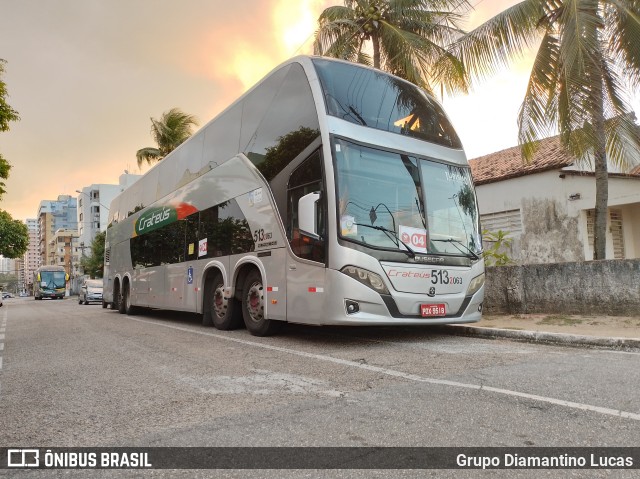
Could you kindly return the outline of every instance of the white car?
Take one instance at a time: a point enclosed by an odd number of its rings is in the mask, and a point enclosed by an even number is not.
[[[103,287],[103,283],[102,279],[94,280],[89,279],[84,282],[81,288],[79,296],[79,304],[83,304],[87,305],[91,302],[97,302],[102,303]]]

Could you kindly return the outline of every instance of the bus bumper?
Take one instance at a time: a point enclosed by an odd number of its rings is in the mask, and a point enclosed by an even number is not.
[[[411,293],[403,293],[395,291],[388,295],[382,295],[357,281],[335,270],[327,270],[327,306],[326,325],[437,325],[471,323],[479,321],[482,315],[482,305],[484,297],[484,285],[473,295],[467,297],[464,293],[458,294],[442,295],[435,298],[429,298],[425,295],[419,295]],[[436,316],[422,317],[421,312],[421,305],[430,303],[444,304],[446,311],[445,316]]]

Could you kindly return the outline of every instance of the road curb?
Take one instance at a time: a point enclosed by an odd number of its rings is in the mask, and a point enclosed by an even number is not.
[[[462,325],[447,325],[441,327],[444,332],[451,334],[469,336],[476,336],[490,338],[504,338],[537,343],[554,344],[583,347],[593,347],[620,350],[640,350],[640,338],[600,337],[559,333],[492,328],[487,328]]]

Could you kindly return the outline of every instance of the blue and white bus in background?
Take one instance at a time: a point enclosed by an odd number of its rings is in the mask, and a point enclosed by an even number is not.
[[[224,330],[244,325],[253,335],[273,335],[284,322],[320,325],[425,325],[475,322],[481,318],[484,289],[484,269],[477,203],[470,169],[460,141],[439,103],[417,86],[384,72],[353,63],[320,57],[298,56],[282,64],[112,201],[106,239],[103,303],[129,315],[144,307],[202,313],[203,323]]]
[[[43,298],[60,299],[64,299],[66,292],[66,283],[70,279],[64,267],[59,265],[45,265],[38,268],[34,273],[33,287],[35,300],[42,300]]]

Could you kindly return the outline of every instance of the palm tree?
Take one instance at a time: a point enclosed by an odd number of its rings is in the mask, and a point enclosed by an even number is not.
[[[640,150],[640,132],[627,99],[627,89],[638,91],[640,83],[640,0],[524,0],[497,15],[458,40],[451,49],[452,53],[463,59],[468,72],[473,77],[483,77],[494,72],[531,46],[539,42],[526,93],[518,115],[519,139],[524,160],[529,161],[537,149],[538,141],[559,131],[562,145],[579,160],[594,166],[596,187],[594,238],[594,259],[605,259],[608,194],[608,162],[624,168],[632,165]]]
[[[190,137],[192,133],[191,127],[199,124],[195,116],[186,114],[176,107],[162,114],[161,120],[151,119],[152,124],[151,133],[158,147],[148,147],[138,150],[136,154],[137,162],[139,168],[145,160],[149,164],[155,161],[160,161],[173,150]]]
[[[445,48],[463,33],[458,25],[462,19],[462,13],[470,8],[467,0],[344,0],[344,6],[332,6],[324,10],[319,18],[319,28],[316,32],[314,54],[339,58],[364,64],[387,71],[420,86],[433,93],[433,86],[439,84],[451,92],[466,91],[466,79],[462,62]],[[366,52],[372,51],[372,56]]]

